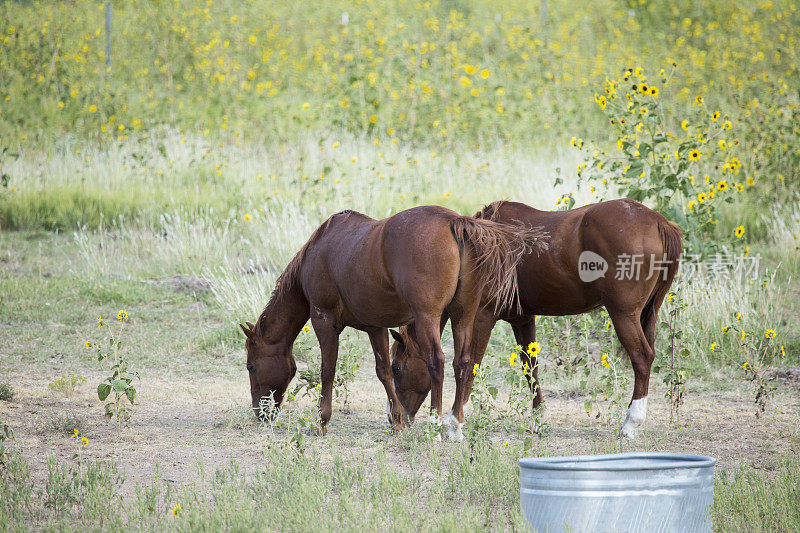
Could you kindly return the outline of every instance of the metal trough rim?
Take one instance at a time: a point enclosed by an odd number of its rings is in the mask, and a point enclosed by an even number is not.
[[[628,452],[616,454],[586,455],[542,457],[531,457],[519,459],[519,466],[540,470],[581,471],[626,471],[649,470],[663,470],[713,467],[717,459],[707,456],[681,453],[661,452]],[[649,465],[645,464],[639,465],[613,464],[612,461],[622,461],[629,459],[652,459],[672,462]]]

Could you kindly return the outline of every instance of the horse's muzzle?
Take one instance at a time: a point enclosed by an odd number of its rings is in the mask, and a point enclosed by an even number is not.
[[[279,409],[277,406],[260,405],[258,406],[252,407],[252,411],[259,422],[268,423],[272,423],[277,418]]]

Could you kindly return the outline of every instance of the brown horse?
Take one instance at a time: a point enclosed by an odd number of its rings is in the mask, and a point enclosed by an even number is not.
[[[441,421],[441,395],[444,365],[439,326],[440,318],[445,312],[450,316],[457,355],[469,362],[472,324],[482,295],[500,307],[516,300],[516,267],[521,257],[533,247],[545,246],[542,231],[463,216],[442,207],[426,206],[407,210],[381,221],[353,211],[344,211],[331,216],[316,230],[279,277],[269,302],[255,324],[240,325],[246,336],[247,362],[251,388],[252,406],[257,416],[272,417],[297,369],[291,350],[294,341],[309,317],[319,342],[322,356],[321,364],[320,433],[325,434],[332,412],[331,400],[338,350],[338,338],[345,326],[368,332],[376,363],[376,372],[387,393],[390,423],[395,430],[403,427],[402,408],[392,384],[387,327],[403,325],[415,320],[415,344],[424,356],[432,383],[432,406]]]
[[[494,202],[476,214],[477,218],[507,223],[521,223],[542,228],[550,234],[550,248],[538,258],[527,254],[518,267],[519,293],[522,312],[509,308],[497,313],[484,303],[476,314],[471,351],[474,363],[481,363],[494,324],[501,319],[511,324],[517,344],[525,348],[535,340],[535,315],[558,316],[580,314],[605,306],[609,314],[620,342],[630,357],[635,377],[632,399],[620,434],[632,438],[645,419],[650,370],[654,359],[657,315],[678,268],[682,249],[681,229],[663,216],[635,201],[619,199],[561,212],[540,211],[517,202]],[[396,391],[407,412],[412,418],[427,394],[429,379],[418,362],[418,349],[414,341],[415,324],[391,333],[396,341],[391,348]],[[525,352],[521,359],[533,370],[528,377],[535,409],[542,401],[536,362]],[[466,391],[457,395],[452,413],[462,421],[460,400],[469,398],[473,377],[472,372],[467,372]],[[453,361],[457,376],[464,363]],[[444,314],[440,326],[442,330],[448,318]]]

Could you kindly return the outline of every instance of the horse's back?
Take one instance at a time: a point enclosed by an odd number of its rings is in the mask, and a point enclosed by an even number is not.
[[[640,203],[629,199],[619,199],[592,205],[581,220],[582,236],[585,246],[598,246],[613,255],[623,250],[630,254],[660,254],[662,247],[658,226],[661,221],[667,222],[663,216]]]
[[[332,215],[323,225],[325,229],[318,235],[313,236],[313,242],[308,242],[301,273],[304,290],[311,301],[321,307],[340,307],[343,294],[354,293],[360,288],[373,285],[382,270],[379,265],[375,266],[375,251],[380,222],[358,212],[347,210]]]
[[[376,220],[355,211],[345,211],[331,216],[324,230],[313,243],[309,243],[302,269],[303,287],[313,306],[329,309],[336,309],[344,324],[359,326],[393,326],[411,320],[409,306],[422,299],[421,306],[428,300],[444,301],[451,298],[457,287],[460,264],[458,248],[450,229],[450,221],[460,215],[450,210],[435,206],[424,206],[407,210],[382,220]]]
[[[620,199],[596,204],[588,209],[581,222],[581,249],[593,251],[607,262],[607,270],[604,276],[590,282],[608,308],[612,307],[638,309],[644,306],[652,296],[669,265],[668,248],[662,238],[662,227],[673,226],[665,217],[640,203],[629,199]],[[575,268],[580,271],[579,261],[575,261]]]
[[[608,299],[610,293],[621,289],[617,285],[626,285],[625,290],[641,294],[632,295],[639,299],[648,297],[654,283],[646,280],[655,260],[661,259],[664,251],[659,224],[672,225],[663,216],[640,203],[629,199],[617,199],[593,204],[565,211],[542,211],[518,202],[498,202],[487,207],[481,214],[499,222],[526,224],[543,227],[551,236],[549,250],[539,254],[529,254],[519,266],[519,282],[523,305],[528,312],[546,315],[575,314],[596,308]],[[598,255],[606,262],[608,269],[603,276],[587,281],[581,276],[580,265],[583,252],[591,252]],[[622,264],[638,265],[640,279],[630,279],[617,273]]]
[[[640,203],[629,199],[617,199],[597,203],[565,211],[543,211],[518,202],[497,202],[488,206],[490,219],[506,223],[521,223],[543,227],[551,236],[550,254],[560,256],[577,254],[574,259],[583,251],[599,245],[603,248],[626,249],[640,253],[654,253],[661,247],[658,228],[659,223],[671,225],[663,216]]]
[[[399,213],[386,219],[383,234],[383,258],[387,272],[395,288],[404,298],[421,297],[437,301],[448,300],[456,290],[461,264],[460,253],[451,228],[451,222],[462,215],[441,206],[419,206]],[[416,288],[424,283],[428,290],[419,292]]]

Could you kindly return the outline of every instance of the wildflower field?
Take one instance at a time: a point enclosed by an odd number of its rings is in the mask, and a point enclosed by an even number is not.
[[[319,529],[521,530],[517,459],[525,456],[642,450],[695,452],[718,458],[713,529],[721,531],[800,530],[800,117],[800,2],[748,2],[605,0],[586,4],[564,1],[331,1],[315,3],[127,0],[111,2],[111,32],[104,1],[2,2],[0,10],[0,529],[299,530]],[[341,337],[333,417],[326,437],[315,436],[320,356],[313,330],[306,326],[293,349],[299,368],[286,405],[271,425],[252,417],[240,322],[258,317],[279,274],[315,228],[332,213],[351,208],[379,219],[415,205],[440,204],[469,215],[493,200],[508,199],[555,211],[622,196],[639,200],[683,227],[686,256],[660,317],[647,420],[637,440],[618,440],[634,376],[604,310],[573,317],[537,317],[537,344],[516,347],[508,324],[498,323],[467,408],[466,442],[437,443],[423,423],[391,435],[366,333],[347,330]],[[524,349],[538,358],[546,410],[533,412],[519,355]],[[453,375],[448,361],[444,403],[453,397]],[[452,358],[452,339],[445,333],[445,353]]]

